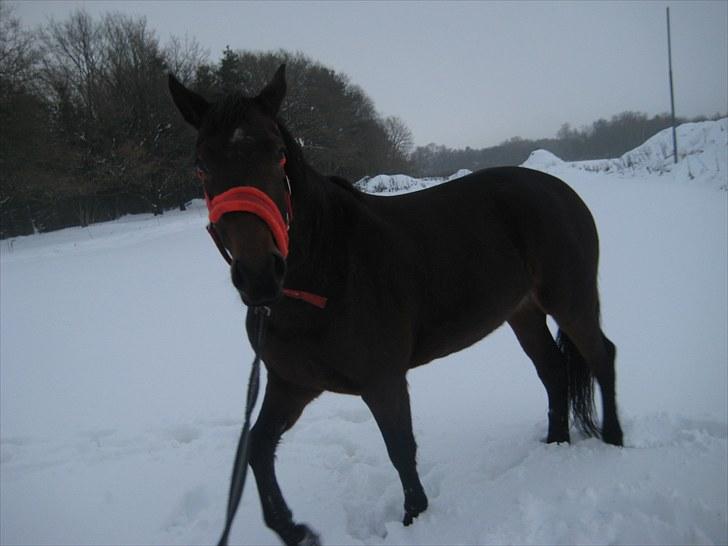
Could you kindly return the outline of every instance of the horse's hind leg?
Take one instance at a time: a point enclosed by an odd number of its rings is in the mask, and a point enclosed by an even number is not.
[[[596,378],[600,388],[602,403],[602,412],[603,418],[601,435],[603,440],[607,443],[619,446],[623,445],[623,435],[617,414],[615,378],[615,363],[616,349],[614,345],[603,333],[600,327],[598,313],[580,320],[574,320],[567,323],[559,323],[560,327],[567,335],[589,367],[592,373]]]
[[[546,439],[548,443],[569,441],[568,409],[568,382],[566,364],[564,359],[547,327],[545,314],[534,305],[524,304],[512,315],[508,321],[516,336],[522,348],[532,361],[541,380],[547,392],[549,408],[548,417],[548,434]]]
[[[283,497],[276,478],[274,464],[275,451],[282,434],[296,423],[306,405],[321,392],[302,389],[278,379],[275,375],[269,372],[265,395],[259,416],[251,431],[250,462],[257,483],[264,519],[268,527],[277,533],[286,545],[311,544],[318,544],[318,537],[305,525],[295,523],[292,518],[292,514]]]
[[[404,492],[404,503],[405,513],[403,521],[404,525],[410,525],[414,519],[428,507],[428,501],[418,475],[416,467],[416,445],[413,434],[409,398],[405,375],[383,379],[371,385],[362,392],[362,398],[373,414],[383,436],[389,456],[399,474]]]

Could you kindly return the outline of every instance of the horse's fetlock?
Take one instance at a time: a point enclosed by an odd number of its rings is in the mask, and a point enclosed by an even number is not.
[[[570,442],[568,419],[568,411],[560,411],[550,410],[548,413],[548,434],[546,439],[546,443],[557,443]]]
[[[286,546],[320,546],[321,544],[319,536],[305,524],[294,524],[287,533],[281,533],[281,536],[284,540]]]
[[[605,424],[602,431],[602,440],[606,443],[617,446],[622,447],[623,445],[623,433],[621,427],[618,422],[607,425]]]
[[[405,512],[403,523],[406,526],[410,525],[416,517],[427,509],[429,504],[427,497],[423,490],[420,486],[417,490],[409,489],[405,490],[405,502],[404,506]]]
[[[568,432],[564,433],[555,433],[549,432],[549,433],[545,441],[546,443],[550,444],[554,443],[558,444],[565,443],[570,443],[570,436]]]
[[[281,533],[285,532],[286,529],[290,528],[293,524],[292,512],[285,506],[283,507],[271,508],[264,511],[263,517],[264,521],[268,527]]]

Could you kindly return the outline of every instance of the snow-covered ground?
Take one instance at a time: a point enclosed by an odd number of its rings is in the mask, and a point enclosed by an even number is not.
[[[402,491],[374,421],[359,398],[328,394],[312,404],[278,449],[278,472],[282,489],[297,519],[310,523],[328,544],[720,544],[728,543],[728,206],[725,122],[721,122],[717,143],[705,139],[674,168],[655,156],[636,154],[631,166],[600,168],[565,163],[545,152],[534,153],[527,165],[548,170],[570,183],[588,203],[600,229],[602,256],[600,276],[604,329],[618,346],[618,396],[627,446],[620,449],[574,435],[570,447],[541,444],[546,425],[546,397],[531,365],[506,327],[467,350],[412,372],[409,377],[421,475],[431,506],[411,527],[402,527]],[[0,242],[0,543],[5,544],[211,544],[222,528],[230,469],[239,431],[251,351],[242,334],[243,309],[228,279],[227,269],[204,230],[205,216],[199,205],[186,213],[128,217],[115,222]],[[232,534],[232,544],[277,544],[277,538],[263,525],[254,482],[249,481]],[[711,135],[716,129],[697,124],[689,133]],[[702,171],[687,162],[700,158]]]

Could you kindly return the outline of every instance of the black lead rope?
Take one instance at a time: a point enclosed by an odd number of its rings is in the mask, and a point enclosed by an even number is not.
[[[225,527],[217,546],[228,546],[228,537],[237,508],[241,499],[246,479],[249,455],[249,436],[251,416],[257,400],[259,388],[260,353],[262,346],[264,335],[265,319],[270,315],[270,309],[266,307],[257,307],[253,309],[257,319],[256,343],[254,347],[255,357],[252,364],[248,385],[244,423],[238,445],[231,479]]]

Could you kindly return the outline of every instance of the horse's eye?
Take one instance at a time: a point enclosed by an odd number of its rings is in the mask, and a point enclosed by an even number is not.
[[[202,161],[198,159],[195,163],[194,169],[195,171],[195,175],[199,180],[204,182],[209,172],[206,166]]]

